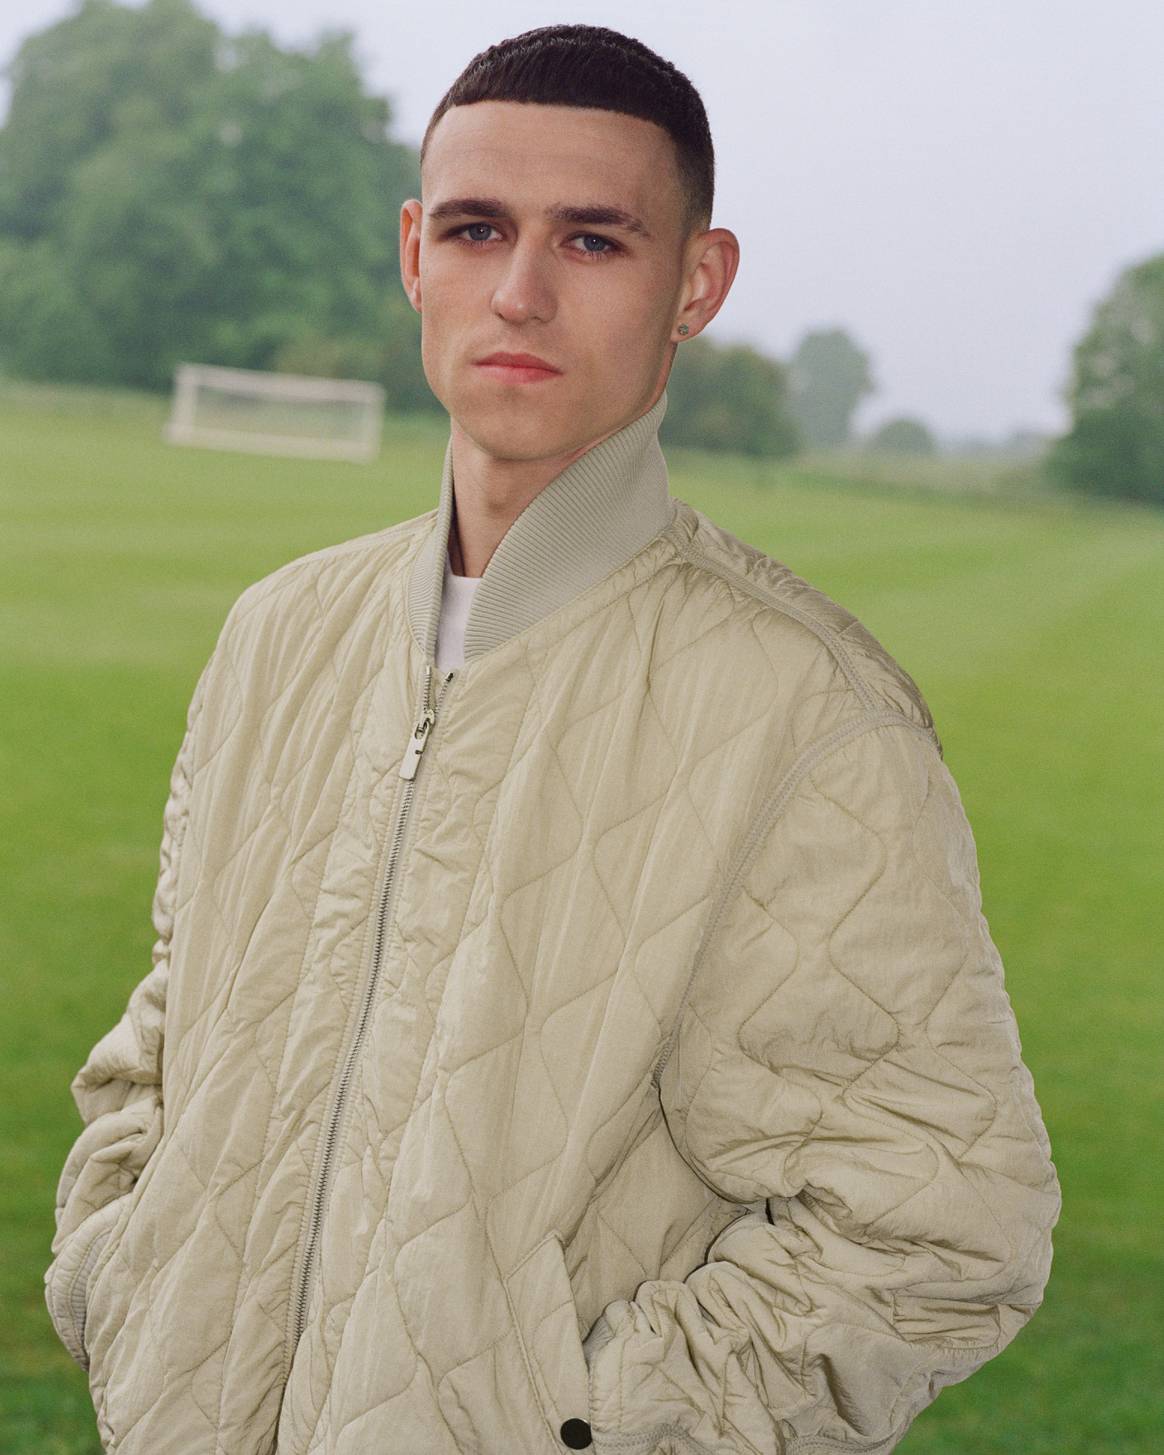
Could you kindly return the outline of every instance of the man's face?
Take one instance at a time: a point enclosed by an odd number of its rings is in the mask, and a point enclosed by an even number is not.
[[[557,457],[585,448],[636,418],[657,399],[665,380],[684,271],[683,200],[671,138],[653,122],[596,109],[492,101],[451,108],[431,135],[423,172],[423,218],[416,201],[405,203],[400,248],[415,259],[414,305],[422,312],[422,359],[429,385],[461,429],[494,458],[527,460]],[[496,352],[535,354],[560,371],[526,378],[478,362]],[[552,209],[618,208],[628,221],[553,217]]]

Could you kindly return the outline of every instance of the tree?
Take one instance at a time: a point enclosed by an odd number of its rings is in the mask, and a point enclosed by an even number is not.
[[[828,448],[844,444],[850,439],[852,415],[864,396],[875,391],[868,357],[840,328],[806,333],[794,354],[791,366],[791,408],[806,440],[811,446]]]
[[[366,93],[353,58],[350,32],[326,32],[305,50],[284,50],[260,29],[229,38],[185,0],[151,0],[139,10],[104,0],[85,0],[76,14],[25,41],[10,68],[13,101],[0,140],[0,347],[6,368],[36,377],[97,379],[165,390],[180,359],[264,368],[315,339],[342,345],[368,378],[391,361],[388,395],[436,405],[422,380],[418,321],[400,288],[397,243],[400,202],[420,189],[416,152],[390,139],[390,103]]]
[[[927,456],[935,454],[937,450],[936,442],[929,428],[920,420],[908,417],[898,417],[884,422],[868,439],[868,448],[880,452]]]
[[[783,365],[746,345],[720,346],[703,336],[680,345],[667,383],[668,409],[660,431],[661,443],[757,456],[780,457],[794,453],[800,446],[799,431],[789,412],[787,372]]]
[[[1089,493],[1164,504],[1164,253],[1123,270],[1109,295],[1096,308],[1089,329],[1074,349],[1072,375],[1064,395],[1074,417],[1070,432],[1053,443],[1047,457],[1047,471],[1067,488]]]
[[[182,127],[197,107],[199,95],[214,76],[219,35],[214,23],[198,14],[185,0],[153,0],[139,11],[105,0],[86,0],[71,16],[27,38],[4,70],[11,87],[10,109],[0,137],[0,234],[23,241],[56,236],[66,222],[73,176],[85,159],[109,146],[126,127]]]

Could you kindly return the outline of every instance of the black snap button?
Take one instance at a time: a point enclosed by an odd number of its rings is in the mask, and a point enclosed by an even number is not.
[[[587,1421],[575,1418],[565,1420],[561,1427],[560,1436],[564,1444],[571,1449],[585,1449],[592,1444],[591,1428]]]

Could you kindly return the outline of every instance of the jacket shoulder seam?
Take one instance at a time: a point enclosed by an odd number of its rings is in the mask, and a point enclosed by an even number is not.
[[[706,570],[737,589],[803,625],[817,636],[837,661],[866,711],[878,710],[878,700],[865,676],[858,668],[838,632],[806,611],[762,588],[742,574],[721,562],[697,546],[684,541],[679,547],[682,554],[691,564]]]

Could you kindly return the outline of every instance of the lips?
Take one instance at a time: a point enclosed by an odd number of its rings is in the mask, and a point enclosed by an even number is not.
[[[554,374],[562,372],[543,358],[529,353],[512,353],[498,351],[477,361],[479,365],[526,370],[539,370]]]

